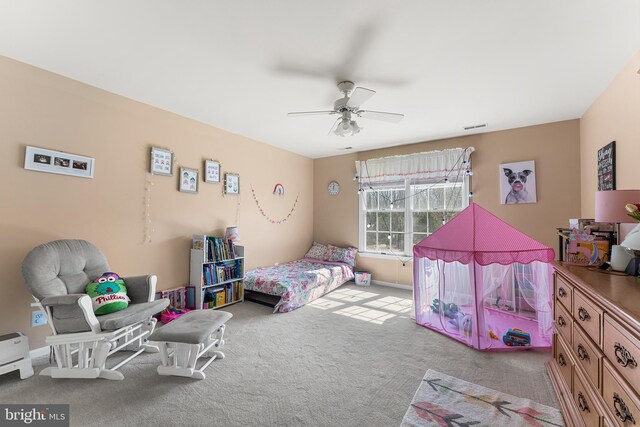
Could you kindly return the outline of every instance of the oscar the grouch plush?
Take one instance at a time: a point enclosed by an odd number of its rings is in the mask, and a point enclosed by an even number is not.
[[[101,315],[115,312],[127,308],[130,300],[128,296],[126,287],[121,277],[112,272],[107,272],[87,285],[86,292],[92,299],[93,310],[96,315]]]

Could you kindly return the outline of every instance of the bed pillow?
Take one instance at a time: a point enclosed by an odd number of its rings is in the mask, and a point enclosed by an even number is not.
[[[357,252],[357,248],[350,247],[346,248],[342,248],[331,245],[329,245],[327,251],[327,256],[325,260],[333,262],[343,262],[355,267],[355,260]]]
[[[322,244],[318,243],[314,241],[312,246],[307,253],[306,252],[305,258],[311,258],[315,259],[324,260],[327,258],[327,253],[328,247]]]

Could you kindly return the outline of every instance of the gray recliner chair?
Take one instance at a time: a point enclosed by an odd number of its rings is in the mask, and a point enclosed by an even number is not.
[[[83,240],[58,240],[35,247],[26,257],[21,267],[27,288],[44,310],[54,333],[44,341],[53,347],[57,366],[45,368],[40,374],[58,378],[102,378],[119,380],[124,378],[118,369],[143,352],[157,352],[158,348],[147,343],[147,338],[154,331],[156,320],[152,316],[160,312],[170,304],[168,299],[154,300],[157,279],[156,275],[123,277],[131,301],[126,309],[97,317],[93,311],[91,298],[84,292],[87,284],[104,273],[112,271],[104,255],[92,244]],[[106,368],[107,357],[120,350],[135,351],[132,355],[111,368]]]

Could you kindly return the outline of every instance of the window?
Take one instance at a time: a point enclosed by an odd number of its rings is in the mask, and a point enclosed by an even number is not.
[[[398,184],[375,185],[361,192],[360,215],[360,252],[367,252],[410,256],[414,245],[435,231],[468,205],[468,181],[466,177],[457,182],[451,182],[432,184],[412,184],[410,178]]]
[[[412,218],[412,245],[418,243],[426,237],[434,232],[463,209],[463,183],[462,181],[457,183],[446,183],[431,185],[417,185],[411,186],[414,196],[412,199],[413,205],[411,210]],[[466,202],[465,207],[469,204]],[[466,192],[464,196],[468,196]]]
[[[365,211],[365,251],[376,252],[384,252],[403,253],[405,250],[404,246],[405,239],[406,213],[405,209],[406,201],[406,189],[404,185],[393,187],[384,187],[373,190],[367,190],[365,193],[366,204]]]
[[[394,255],[411,256],[413,245],[433,233],[469,204],[469,178],[472,174],[471,165],[471,154],[476,150],[472,147],[467,147],[356,161],[356,178],[359,183],[359,250],[363,253],[378,253]]]

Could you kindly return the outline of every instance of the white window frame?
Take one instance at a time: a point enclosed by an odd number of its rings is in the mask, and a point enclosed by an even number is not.
[[[415,183],[409,178],[404,180],[405,194],[409,195],[405,201],[405,228],[404,249],[402,253],[393,252],[371,251],[366,249],[366,213],[369,212],[365,209],[366,203],[366,191],[360,191],[359,196],[359,254],[367,256],[378,256],[383,257],[390,256],[394,257],[399,256],[411,257],[413,252],[413,227],[414,197],[412,190],[412,185],[429,185],[429,183]],[[470,201],[468,196],[469,192],[469,176],[465,175],[461,177],[462,181],[462,209],[468,207]],[[375,188],[390,188],[399,187],[400,183],[395,185],[391,184],[380,184],[373,187]],[[389,212],[394,212],[390,209]]]

